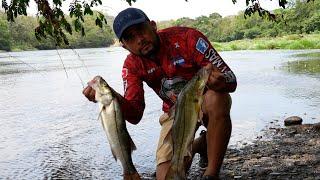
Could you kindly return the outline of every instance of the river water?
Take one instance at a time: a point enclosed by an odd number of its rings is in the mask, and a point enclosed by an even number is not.
[[[35,51],[9,53],[0,53],[0,165],[0,179],[121,179],[121,165],[113,159],[106,137],[98,118],[98,109],[97,105],[86,100],[82,94],[83,85],[94,76],[99,74],[105,78],[118,92],[123,93],[121,74],[122,64],[127,52],[120,48],[99,48],[91,49]],[[231,115],[233,123],[233,129],[230,146],[238,146],[245,142],[253,140],[271,121],[276,122],[281,125],[287,116],[298,115],[304,119],[304,123],[320,122],[320,60],[319,56],[320,50],[294,51],[274,50],[276,51],[237,51],[220,53],[223,58],[233,70],[238,79],[238,87],[236,92],[232,94],[233,102]],[[145,89],[146,108],[143,118],[137,126],[128,124],[128,129],[138,149],[133,154],[133,160],[138,171],[141,175],[152,174],[155,170],[155,152],[160,126],[157,119],[161,114],[161,101],[151,89],[144,85]]]

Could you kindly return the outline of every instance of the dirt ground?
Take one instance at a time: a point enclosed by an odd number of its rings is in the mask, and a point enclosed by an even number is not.
[[[270,127],[263,131],[262,135],[252,142],[254,143],[247,144],[241,148],[237,149],[228,148],[219,179],[291,179],[297,180],[301,179],[320,180],[320,123],[317,124],[312,124],[298,125],[281,128],[282,127]],[[201,179],[201,176],[204,171],[199,168],[198,163],[199,157],[197,154],[193,162],[192,166],[189,171],[188,179],[195,180]],[[146,175],[144,179],[155,179],[154,174],[152,175]]]
[[[315,179],[320,180],[320,123],[318,124],[311,124],[291,126],[283,128],[275,128],[271,127],[265,131],[263,136],[259,137],[251,144],[239,149],[228,149],[224,162],[220,177],[222,179],[301,179]],[[200,177],[202,172],[198,167],[196,162],[192,167],[189,176],[190,179],[200,179]]]

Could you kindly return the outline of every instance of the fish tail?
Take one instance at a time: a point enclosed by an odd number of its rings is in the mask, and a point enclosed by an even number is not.
[[[129,139],[131,150],[131,154],[132,152],[133,151],[137,149],[135,144],[130,136],[129,135]]]
[[[171,165],[166,175],[165,180],[185,180],[186,178],[185,172],[183,166],[182,168],[172,165]]]

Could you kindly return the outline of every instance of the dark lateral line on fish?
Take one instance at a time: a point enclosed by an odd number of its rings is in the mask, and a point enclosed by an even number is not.
[[[120,146],[122,157],[125,157],[123,151],[125,148],[123,148],[122,143],[118,143],[120,144]],[[117,134],[118,135],[122,132],[119,132],[118,124],[116,123],[115,122],[116,126]],[[115,113],[115,120],[117,123],[117,115],[116,111],[114,111]],[[130,166],[130,162],[129,164],[126,160],[125,162],[128,168]],[[117,138],[120,142],[120,138],[118,137]],[[115,103],[113,103],[114,108],[115,107]],[[115,99],[116,101],[118,100],[116,99]],[[131,149],[129,150],[131,151]],[[129,152],[131,153],[133,152]],[[127,158],[123,158],[125,159]]]

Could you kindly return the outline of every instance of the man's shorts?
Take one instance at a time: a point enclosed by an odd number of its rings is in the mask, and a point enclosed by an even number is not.
[[[157,148],[156,157],[157,165],[162,164],[160,163],[166,162],[172,159],[173,151],[172,145],[171,130],[173,122],[173,117],[169,117],[168,113],[164,113],[164,114],[160,116],[159,121],[161,125],[161,130]],[[185,157],[189,157],[192,158],[192,156],[191,145],[190,145],[185,156]],[[167,136],[167,142],[164,142],[164,141]]]

